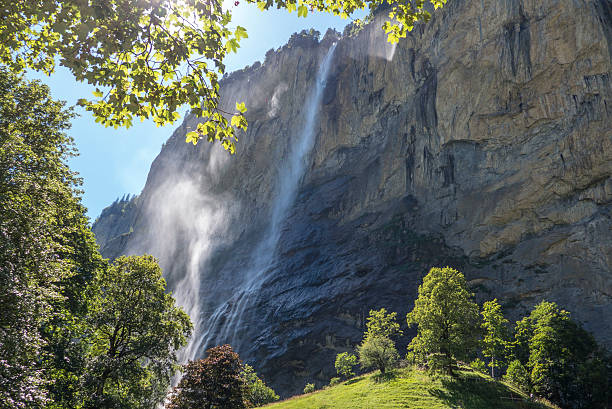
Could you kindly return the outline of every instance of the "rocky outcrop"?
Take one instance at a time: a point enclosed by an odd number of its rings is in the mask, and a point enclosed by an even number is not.
[[[245,100],[250,130],[240,138],[237,157],[229,157],[215,145],[201,143],[195,148],[184,143],[184,133],[195,125],[189,117],[170,139],[152,165],[145,189],[127,213],[111,221],[104,213],[93,227],[105,256],[148,251],[159,257],[170,284],[183,302],[197,304],[191,311],[200,321],[193,353],[201,353],[206,343],[226,342],[229,333],[222,330],[229,314],[241,303],[245,313],[231,326],[237,350],[278,390],[285,395],[301,390],[306,382],[325,383],[332,374],[334,354],[350,349],[360,340],[364,317],[371,308],[386,307],[403,315],[411,308],[420,280],[432,265],[452,265],[465,272],[479,300],[498,298],[513,319],[544,299],[558,302],[608,346],[612,344],[612,6],[608,0],[574,2],[551,0],[453,0],[426,25],[421,25],[396,46],[386,43],[379,19],[351,36],[328,32],[320,42],[315,32],[296,35],[282,48],[268,53],[264,62],[228,76],[221,85],[226,105]],[[261,274],[256,294],[241,298],[249,289],[257,245],[266,234],[284,159],[304,124],[303,105],[314,85],[318,65],[334,40],[337,44],[315,131],[316,141],[295,199],[286,216],[274,256]]]

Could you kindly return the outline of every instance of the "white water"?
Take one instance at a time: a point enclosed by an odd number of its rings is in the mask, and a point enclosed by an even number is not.
[[[328,51],[322,62],[317,73],[315,85],[304,106],[304,126],[301,132],[291,140],[288,154],[284,161],[279,165],[275,198],[271,211],[269,226],[263,238],[253,251],[251,257],[251,263],[242,285],[236,289],[233,297],[218,307],[209,319],[201,325],[205,329],[202,334],[194,333],[196,348],[191,347],[193,351],[199,351],[216,344],[228,343],[235,347],[239,346],[240,341],[237,337],[237,332],[241,327],[246,308],[257,294],[266,278],[266,273],[274,261],[282,227],[288,211],[294,202],[302,179],[308,166],[310,154],[315,142],[315,132],[323,94],[331,65],[336,45],[335,42]],[[217,326],[221,323],[221,328],[217,332]]]

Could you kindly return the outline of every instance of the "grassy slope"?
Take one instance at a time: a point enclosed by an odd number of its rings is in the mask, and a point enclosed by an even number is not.
[[[364,375],[332,387],[306,395],[298,396],[265,407],[272,409],[330,409],[334,408],[361,409],[405,408],[420,409],[448,409],[453,408],[476,409],[550,409],[554,407],[539,403],[528,402],[525,395],[510,385],[494,381],[489,377],[471,372],[461,372],[458,380],[443,376],[433,379],[423,372],[411,369],[400,369],[392,379],[378,382],[373,374]]]

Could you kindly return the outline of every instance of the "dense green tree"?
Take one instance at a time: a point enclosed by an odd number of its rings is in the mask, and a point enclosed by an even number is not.
[[[239,409],[246,408],[245,392],[246,388],[244,374],[244,369],[239,357],[228,344],[207,349],[206,358],[195,361],[191,361],[183,367],[183,376],[170,395],[166,408],[171,409]]]
[[[372,368],[379,369],[381,374],[385,374],[387,370],[393,367],[399,358],[395,344],[390,338],[382,336],[369,336],[364,339],[362,343],[357,346],[357,351],[362,368]]]
[[[366,320],[366,331],[364,335],[365,338],[372,336],[392,338],[402,334],[399,323],[396,321],[397,313],[393,312],[388,313],[384,307],[379,310],[370,310],[368,318]]]
[[[385,308],[378,310],[371,310],[366,322],[366,331],[364,334],[364,339],[361,344],[357,346],[357,350],[360,364],[362,368],[376,368],[380,370],[383,375],[388,369],[394,365],[398,358],[398,354],[394,342],[391,337],[402,334],[399,325],[396,320],[397,313],[394,312],[388,313]]]
[[[449,374],[453,374],[452,368],[456,360],[465,358],[474,352],[479,333],[479,316],[478,307],[472,300],[473,295],[469,292],[464,275],[460,272],[449,267],[439,268],[433,267],[428,273],[419,287],[418,294],[413,310],[407,314],[408,325],[418,325],[417,334],[410,343],[408,349],[413,352],[418,359],[429,362],[431,366],[442,366]]]
[[[344,352],[337,354],[335,362],[335,368],[338,374],[344,378],[348,378],[355,375],[353,369],[353,368],[357,363],[357,357],[354,355],[347,352]]]
[[[236,51],[242,38],[247,36],[245,28],[231,26],[231,11],[224,8],[221,0],[188,0],[179,2],[172,0],[67,0],[63,1],[47,0],[14,1],[2,0],[0,10],[0,63],[18,72],[27,67],[51,73],[56,61],[70,70],[77,80],[86,82],[96,87],[93,98],[78,102],[94,114],[97,120],[108,126],[130,126],[134,117],[143,119],[151,117],[158,124],[172,123],[178,116],[178,107],[187,104],[195,115],[207,120],[187,135],[187,141],[195,144],[202,137],[210,141],[220,140],[225,148],[233,152],[236,138],[235,128],[246,129],[245,108],[242,103],[230,108],[220,106],[219,79],[225,72],[224,60],[228,53]],[[273,7],[296,11],[298,16],[305,17],[309,10],[326,11],[346,18],[358,10],[374,10],[384,3],[380,0],[247,0],[263,10]],[[396,42],[414,27],[415,22],[429,19],[430,15],[426,8],[430,4],[437,8],[442,6],[447,0],[410,1],[406,0],[391,0],[386,2],[391,20],[383,25],[390,41]]]
[[[508,382],[509,381],[527,392],[529,389],[530,379],[529,372],[522,363],[518,360],[514,360],[509,363],[506,373],[505,378]]]
[[[248,402],[249,406],[253,406],[258,407],[275,401],[279,399],[279,397],[272,388],[268,387],[249,364],[244,364],[243,369],[243,376],[246,385],[245,394],[245,400]]]
[[[176,351],[185,345],[191,331],[191,322],[186,313],[176,305],[173,297],[166,292],[166,284],[160,267],[152,256],[139,256],[119,257],[113,264],[99,272],[90,287],[91,311],[88,317],[93,333],[93,344],[89,352],[84,382],[86,408],[153,408],[163,400],[172,375],[177,367]]]
[[[511,349],[511,356],[527,368],[529,375],[529,386],[531,391],[554,402],[563,406],[578,408],[603,408],[607,406],[611,397],[609,384],[612,377],[612,364],[606,353],[600,349],[592,336],[571,319],[569,312],[561,309],[554,303],[543,301],[534,308],[530,315],[517,322],[515,330],[515,339]]]
[[[489,358],[489,366],[491,369],[491,376],[495,378],[495,368],[503,364],[504,360],[506,347],[508,340],[508,329],[507,325],[508,321],[503,315],[501,311],[501,307],[498,303],[496,298],[494,300],[485,302],[481,314],[483,318],[481,326],[483,330],[482,348],[482,352],[485,357]]]
[[[55,406],[73,405],[86,346],[83,317],[87,309],[84,289],[91,277],[103,264],[99,255],[80,200],[80,179],[67,166],[67,160],[75,154],[72,141],[66,134],[73,113],[61,102],[50,99],[49,88],[36,81],[28,82],[5,69],[0,69],[0,210],[0,306],[0,408],[36,408],[53,400]]]

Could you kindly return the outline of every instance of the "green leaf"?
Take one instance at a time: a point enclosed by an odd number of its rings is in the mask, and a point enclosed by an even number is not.
[[[304,5],[300,5],[298,8],[298,17],[307,17],[308,12],[308,8]]]
[[[236,103],[236,108],[240,113],[244,113],[248,110],[247,109],[244,102],[240,102],[242,103]]]
[[[238,26],[235,31],[235,36],[238,41],[239,41],[243,38],[248,38],[248,35],[246,30],[244,27]]]
[[[199,139],[199,135],[198,132],[194,131],[193,131],[186,133],[186,143],[193,143],[193,145],[196,145]]]

